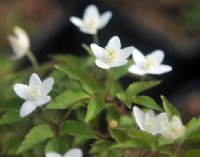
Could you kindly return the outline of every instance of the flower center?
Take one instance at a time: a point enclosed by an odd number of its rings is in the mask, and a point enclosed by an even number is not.
[[[108,62],[111,62],[117,58],[117,49],[113,48],[107,48],[106,46],[105,57]]]
[[[30,94],[29,92],[30,96],[30,100],[31,99],[35,101],[39,100],[41,96],[41,90],[37,87],[31,87],[30,90]]]
[[[86,24],[89,29],[96,29],[97,25],[97,21],[95,17],[93,16],[91,16],[86,19]]]
[[[143,65],[142,65],[144,69],[151,69],[155,64],[154,60],[151,58],[150,59],[147,55],[147,57]]]
[[[154,123],[154,118],[146,118],[145,121],[145,125],[147,130],[150,131],[151,131],[152,127],[153,129]]]

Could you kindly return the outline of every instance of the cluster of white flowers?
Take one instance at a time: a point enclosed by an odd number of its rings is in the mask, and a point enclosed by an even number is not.
[[[98,67],[105,69],[122,66],[127,64],[129,56],[132,54],[134,64],[129,67],[128,70],[131,73],[139,75],[154,74],[162,74],[168,72],[172,70],[171,66],[162,64],[164,57],[164,53],[162,50],[158,50],[154,51],[146,56],[143,55],[139,50],[132,46],[128,47],[122,49],[120,40],[118,36],[113,36],[108,42],[106,47],[104,48],[94,43],[90,45],[90,47],[96,58],[95,62]],[[166,138],[172,140],[176,140],[183,136],[185,132],[185,128],[182,123],[179,117],[175,116],[169,121],[167,114],[163,112],[155,116],[154,112],[150,110],[145,113],[137,107],[133,107],[133,112],[137,123],[140,129],[149,133],[153,135],[162,134]],[[54,78],[49,78],[43,81],[41,81],[37,74],[33,73],[29,80],[29,85],[20,84],[18,83],[14,85],[14,90],[17,95],[21,98],[25,100],[20,110],[20,116],[22,117],[26,116],[32,112],[38,107],[48,103],[52,99],[48,94],[51,90],[54,82]],[[104,27],[109,21],[112,16],[112,12],[108,11],[100,15],[99,11],[95,5],[89,5],[85,10],[83,17],[83,19],[76,17],[71,17],[70,21],[75,25],[83,32],[89,34],[96,34],[98,30]],[[12,58],[18,59],[22,57],[26,54],[30,47],[30,42],[28,36],[25,31],[18,27],[15,27],[14,30],[16,37],[12,36],[9,37],[9,40],[14,51],[16,55]],[[63,156],[55,152],[50,152],[46,153],[46,157],[83,157],[82,150],[74,148],[65,153]]]
[[[115,36],[108,41],[107,47],[103,48],[95,44],[91,44],[90,46],[93,52],[97,59],[95,61],[96,65],[101,68],[106,69],[112,68],[113,67],[117,67],[125,65],[128,61],[128,57],[132,54],[133,60],[136,63],[129,67],[128,71],[131,73],[139,75],[154,74],[162,74],[168,72],[172,70],[172,67],[168,65],[163,65],[161,64],[164,58],[164,52],[160,50],[153,51],[151,54],[149,54],[145,57],[139,50],[132,46],[127,48],[121,49],[121,43],[119,37]],[[96,6],[94,5],[89,5],[85,10],[83,17],[83,20],[77,17],[71,17],[70,20],[73,24],[77,26],[83,32],[89,34],[96,34],[98,30],[104,27],[108,22],[112,16],[112,13],[109,11],[100,16],[99,12]]]
[[[159,114],[156,117],[153,110],[150,110],[145,113],[137,107],[135,107],[137,106],[133,107],[133,111],[136,122],[141,130],[145,131],[153,135],[162,134],[163,136],[164,137],[169,140],[174,141],[182,137],[183,136],[185,132],[185,128],[181,120],[178,116],[174,115],[170,121],[168,118],[167,113],[163,112]]]
[[[63,155],[61,155],[55,152],[47,152],[45,157],[82,157],[83,155],[82,151],[80,150],[82,149],[74,148],[69,150]]]

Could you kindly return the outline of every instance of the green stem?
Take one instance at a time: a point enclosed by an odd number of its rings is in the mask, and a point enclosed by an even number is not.
[[[105,102],[109,101],[108,98],[109,92],[111,88],[113,80],[113,68],[112,68],[108,70],[108,84],[105,94],[104,98]]]
[[[31,63],[32,63],[34,70],[37,70],[39,67],[39,65],[35,57],[31,51],[29,49],[26,54]]]
[[[92,38],[93,36],[93,42],[98,45],[99,43],[99,41],[98,34],[93,34]]]

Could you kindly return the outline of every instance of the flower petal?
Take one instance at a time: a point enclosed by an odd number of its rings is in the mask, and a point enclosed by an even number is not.
[[[15,84],[13,88],[15,92],[20,98],[27,99],[29,98],[29,87],[27,85],[21,84]]]
[[[82,157],[83,155],[82,151],[80,150],[82,149],[74,148],[72,149],[71,149],[65,153],[64,157]]]
[[[75,26],[79,27],[83,27],[85,25],[82,19],[81,19],[77,17],[72,16],[71,18],[70,16],[70,20]]]
[[[153,58],[151,59],[155,61],[155,62],[159,64],[163,62],[164,56],[164,52],[161,50],[156,50],[154,51],[148,55],[146,55],[150,58]]]
[[[101,60],[97,59],[96,58],[95,62],[98,67],[105,69],[109,69],[110,67],[111,66],[107,63]]]
[[[93,29],[83,26],[85,27],[80,27],[80,31],[87,34],[97,34],[97,29]]]
[[[44,95],[48,94],[51,90],[54,83],[54,79],[51,77],[47,79],[42,82],[42,86],[41,91],[42,89],[42,94]]]
[[[146,75],[146,70],[143,69],[139,66],[135,64],[135,65],[130,66],[128,70],[129,72],[137,75]]]
[[[38,106],[41,106],[48,103],[51,99],[51,97],[49,96],[43,96],[37,103]]]
[[[9,43],[10,43],[13,50],[14,54],[15,55],[11,56],[11,60],[12,59],[16,60],[22,58],[26,53],[21,47],[18,42],[17,38],[13,36],[8,36]]]
[[[121,47],[121,43],[120,40],[118,36],[113,36],[115,37],[112,37],[109,41],[107,45],[107,47],[119,49],[120,51]]]
[[[156,119],[154,127],[152,129],[152,133],[155,135],[161,133],[164,129],[166,125],[168,122],[168,118],[166,113],[164,112],[161,113],[156,116]]]
[[[97,58],[102,59],[104,58],[104,52],[105,50],[97,45],[95,44],[91,44],[90,46],[92,50],[92,51]]]
[[[117,67],[122,66],[126,64],[127,64],[128,60],[124,60],[126,59],[122,60],[118,60],[114,62],[113,62],[109,65],[112,67]]]
[[[148,110],[145,114],[145,119],[148,118],[155,118],[155,115],[153,110]]]
[[[93,16],[95,19],[99,19],[99,13],[98,8],[94,5],[91,5],[87,6],[87,7],[84,12],[83,19],[84,21],[89,17]]]
[[[23,47],[24,51],[25,49],[29,49],[30,45],[30,41],[28,36],[26,32],[21,28],[17,26],[14,27],[14,32],[17,38],[18,43],[22,49]]]
[[[137,107],[135,106],[134,105],[133,110],[134,116],[136,121],[138,125],[141,130],[145,131],[144,120],[145,120],[144,117],[144,112]]]
[[[47,152],[45,156],[46,157],[63,157],[61,155],[55,152]]]
[[[36,73],[33,73],[30,78],[29,81],[29,86],[41,86],[42,83],[39,77]]]
[[[158,65],[156,66],[155,66],[148,70],[148,73],[151,74],[157,74],[158,75],[169,72],[172,70],[172,67],[168,65]]]
[[[104,26],[108,23],[112,16],[112,12],[108,11],[104,13],[100,16],[100,20],[98,28],[101,29],[104,27],[106,27]]]
[[[36,109],[36,105],[35,102],[29,101],[25,101],[20,109],[20,117],[24,117],[32,112]]]
[[[132,55],[134,62],[139,65],[142,65],[146,59],[146,58],[138,49],[134,48]]]
[[[127,47],[122,49],[119,54],[119,58],[123,59],[127,59],[132,53],[134,49],[134,48],[132,45],[131,47]]]

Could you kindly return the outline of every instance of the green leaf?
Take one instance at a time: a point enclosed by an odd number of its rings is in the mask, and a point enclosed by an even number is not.
[[[200,149],[195,149],[197,150],[191,150],[187,151],[184,155],[184,157],[198,157],[200,154]]]
[[[97,98],[95,99],[91,99],[87,107],[87,112],[85,120],[86,124],[87,123],[93,119],[98,115],[100,114],[100,113],[104,108],[105,107],[104,102],[102,98]]]
[[[19,110],[23,102],[22,101],[22,100],[16,97],[17,98],[12,98],[6,101],[1,102],[0,105],[0,111],[15,110],[13,111]]]
[[[97,153],[105,151],[109,149],[109,146],[110,148],[113,144],[113,142],[109,141],[102,140],[98,140],[93,144],[92,145],[90,152],[91,153]]]
[[[160,84],[162,82],[160,81],[145,81],[143,82],[138,82],[132,83],[132,84],[128,86],[127,91],[128,94],[132,96],[136,95],[144,91]]]
[[[77,137],[79,136],[75,137],[73,143],[73,147],[80,147],[84,145],[89,139],[84,137]]]
[[[56,65],[55,68],[67,74],[69,78],[70,78],[77,81],[81,84],[83,89],[87,92],[91,94],[94,94],[96,90],[96,84],[95,80],[91,78],[91,77],[87,75],[87,73],[82,71],[81,69],[76,68],[64,67],[66,68]]]
[[[192,118],[186,126],[186,130],[185,134],[182,139],[183,141],[186,140],[190,140],[195,139],[199,137],[200,137],[200,118]]]
[[[78,68],[82,62],[83,61],[81,57],[78,57],[74,55],[69,54],[65,55],[67,54],[57,54],[52,56],[53,60],[55,60],[57,62],[61,62],[63,65],[63,63],[68,66],[72,67],[76,67]],[[78,63],[80,64],[77,64]]]
[[[66,151],[68,147],[68,145],[66,141],[65,141],[63,137],[60,137],[53,139],[49,141],[45,147],[45,152],[49,152],[52,151],[56,152],[60,154],[64,154]]]
[[[21,119],[19,115],[19,112],[17,111],[7,111],[0,120],[0,124],[11,124],[16,122],[20,120]]]
[[[47,107],[49,109],[65,109],[71,107],[73,104],[78,102],[84,99],[86,99],[91,98],[89,97],[91,96],[86,93],[80,90],[68,90],[62,93],[62,94],[55,98],[55,100],[48,104]]]
[[[127,134],[124,130],[120,129],[109,129],[110,134],[112,138],[114,138],[117,142],[121,143],[119,142],[124,142],[129,139],[130,139],[130,136],[129,138]]]
[[[91,130],[93,129],[91,129],[83,123],[77,121],[71,120],[67,120],[69,121],[64,122],[61,127],[60,132],[61,136],[62,135],[66,133],[68,133],[70,135],[81,137],[89,138],[93,138],[96,139],[97,137],[93,131]]]
[[[129,128],[133,127],[134,121],[132,116],[128,115],[122,115],[118,118],[120,118],[119,121],[119,126],[122,128]]]
[[[150,147],[152,150],[153,151],[155,151],[157,148],[157,141],[155,136],[151,135],[151,134],[144,131],[138,130],[133,128],[131,129],[125,129],[128,135],[134,139],[137,139],[141,141],[146,143],[146,145]]]
[[[35,146],[45,141],[46,139],[51,138],[54,136],[54,132],[46,125],[41,125],[34,127],[26,136],[19,148],[18,147],[17,154],[19,154],[23,152],[33,148]]]
[[[131,102],[132,97],[127,97],[125,93],[123,92],[118,93],[116,94],[117,98],[127,105],[127,106],[130,110],[132,107],[132,100]]]
[[[161,94],[161,98],[163,103],[163,107],[166,112],[167,113],[169,118],[171,118],[175,115],[179,116],[180,118],[180,114],[172,104],[162,95]]]
[[[123,66],[118,67],[115,69],[114,70],[114,74],[113,79],[116,80],[120,79],[122,77],[128,73],[128,70],[127,70],[132,63],[132,60],[129,60],[127,64]]]
[[[133,148],[148,148],[147,144],[144,142],[140,140],[136,139],[130,139],[132,140],[127,140],[123,142],[118,143],[112,146],[112,148],[124,149]]]
[[[136,97],[132,97],[132,101],[137,104],[145,107],[159,111],[163,111],[163,109],[151,98],[147,96],[134,96]]]

